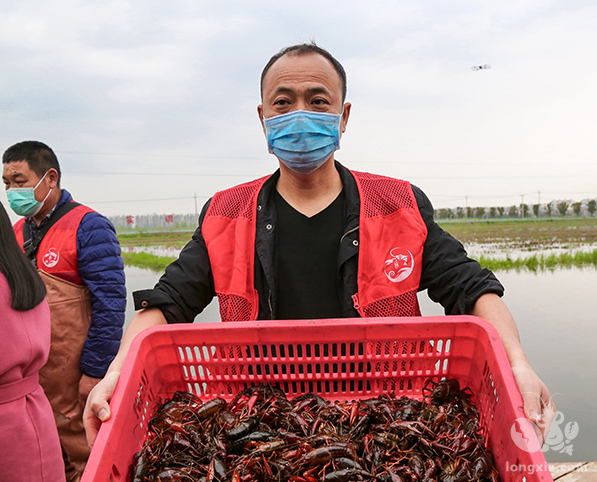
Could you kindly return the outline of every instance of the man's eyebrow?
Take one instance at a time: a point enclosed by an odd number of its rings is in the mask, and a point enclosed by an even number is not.
[[[280,86],[276,88],[273,94],[275,95],[283,93],[290,94],[292,94],[296,91],[290,87]]]
[[[322,94],[331,95],[331,92],[326,88],[322,86],[318,86],[316,87],[312,87],[307,89],[307,93],[308,92],[312,94]]]
[[[23,174],[19,172],[15,173],[10,173],[7,175],[3,174],[2,179],[5,180],[11,179],[16,179],[23,176]]]
[[[326,88],[322,86],[313,86],[315,87],[310,87],[306,89],[309,94],[322,94],[331,95],[331,92]],[[275,89],[273,94],[276,95],[283,93],[290,94],[295,94],[296,90],[290,87],[284,86],[280,86]]]

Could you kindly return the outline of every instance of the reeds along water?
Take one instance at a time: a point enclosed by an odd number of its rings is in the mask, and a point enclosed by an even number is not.
[[[597,268],[597,249],[590,252],[574,252],[546,255],[542,254],[525,257],[498,259],[481,255],[477,260],[483,267],[495,271],[522,270],[535,271],[552,270],[558,268],[587,267],[592,266]],[[157,272],[163,272],[170,263],[174,261],[177,257],[165,256],[159,256],[154,254],[142,252],[123,252],[122,255],[125,265],[148,269]]]
[[[490,257],[480,256],[478,260],[482,267],[487,268],[493,271],[504,270],[518,270],[516,271],[524,270],[533,271],[552,270],[558,268],[586,267],[590,266],[597,267],[597,249],[590,252],[576,252],[547,255],[532,255],[528,257],[521,257],[513,259],[509,258],[503,259],[495,259]]]
[[[167,266],[178,258],[174,257],[166,256],[159,256],[154,254],[143,252],[123,252],[122,255],[124,262],[126,266],[134,266],[140,268],[148,269],[154,272],[164,272]]]

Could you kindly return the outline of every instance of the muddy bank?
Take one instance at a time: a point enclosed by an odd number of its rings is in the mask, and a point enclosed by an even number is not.
[[[541,249],[554,245],[562,246],[567,244],[576,245],[580,243],[592,244],[597,242],[597,218],[582,218],[580,219],[540,219],[497,221],[492,220],[463,222],[459,221],[452,222],[446,221],[439,222],[440,226],[458,239],[464,244],[477,243],[506,243],[513,248],[522,249]]]

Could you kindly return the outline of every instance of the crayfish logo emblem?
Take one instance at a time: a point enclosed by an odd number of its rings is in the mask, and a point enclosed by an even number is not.
[[[405,248],[396,247],[391,249],[386,257],[384,272],[389,281],[396,283],[404,280],[408,278],[414,269],[414,258],[411,252]]]
[[[550,403],[544,410],[544,415],[552,419],[550,430],[546,437],[542,446],[539,442],[540,427],[543,428],[545,422],[541,422],[534,423],[525,418],[518,418],[511,428],[511,437],[515,444],[521,449],[527,452],[536,452],[541,451],[546,452],[550,449],[557,452],[572,455],[573,447],[572,440],[576,438],[579,432],[579,424],[575,421],[570,421],[565,426],[561,427],[565,419],[563,412],[553,410],[553,405]]]
[[[49,268],[56,266],[58,262],[60,257],[58,252],[57,252],[55,248],[50,248],[47,253],[43,256],[42,261],[45,266]]]

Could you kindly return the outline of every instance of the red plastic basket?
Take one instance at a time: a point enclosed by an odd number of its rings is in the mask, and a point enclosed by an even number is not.
[[[422,387],[427,379],[456,378],[475,393],[475,402],[486,430],[487,443],[503,481],[553,481],[542,452],[522,450],[514,443],[511,430],[517,418],[523,417],[522,401],[502,345],[494,328],[484,320],[468,316],[392,318],[192,324],[155,327],[139,335],[133,342],[111,403],[113,415],[101,428],[83,476],[82,482],[125,482],[134,453],[139,451],[147,435],[147,425],[158,402],[169,397],[177,390],[191,391],[205,400],[219,396],[229,400],[248,385],[268,382],[278,385],[291,397],[311,391],[329,399],[339,400],[368,398],[391,392],[420,399]]]

